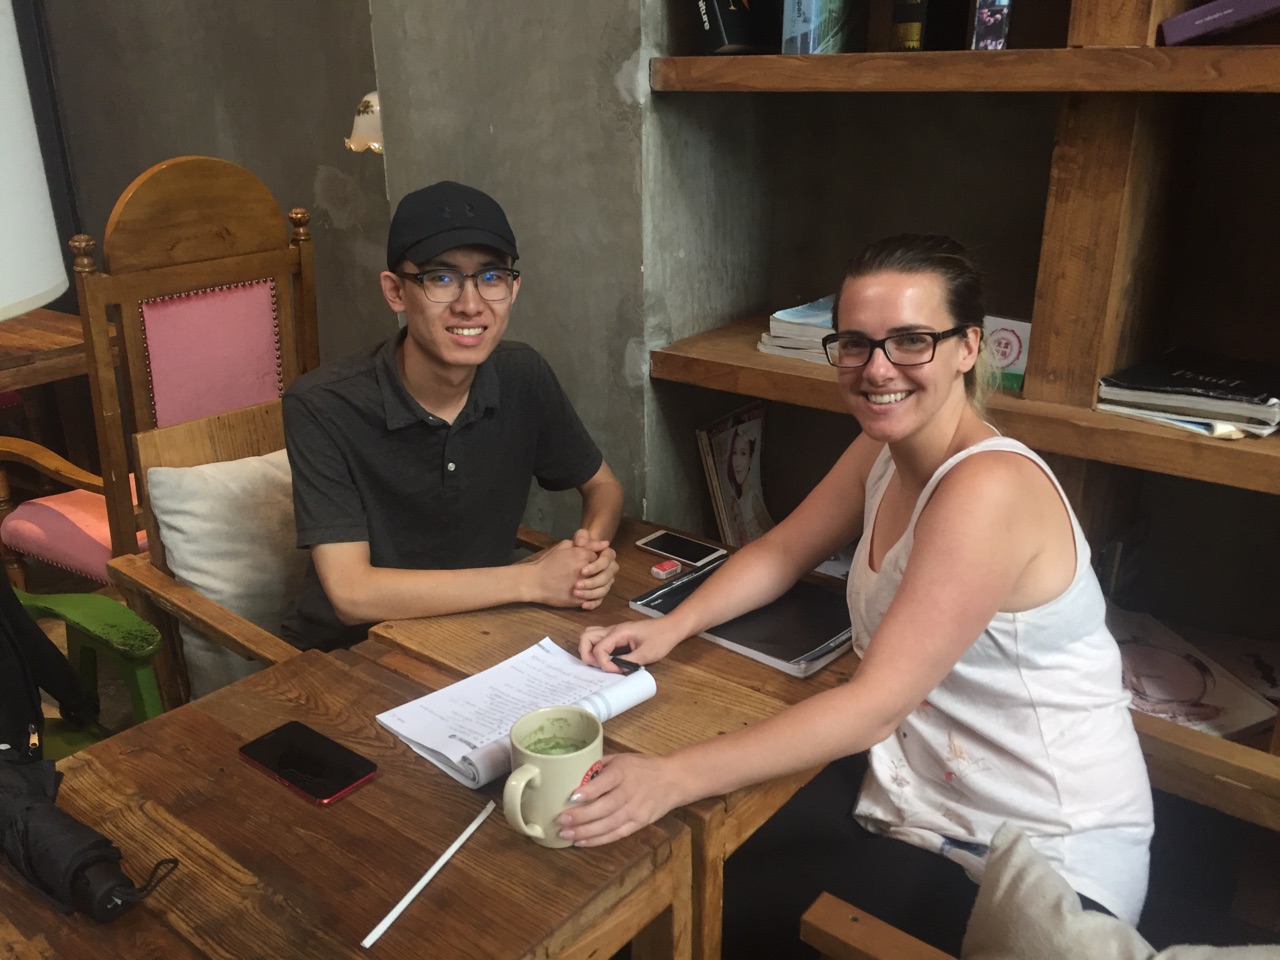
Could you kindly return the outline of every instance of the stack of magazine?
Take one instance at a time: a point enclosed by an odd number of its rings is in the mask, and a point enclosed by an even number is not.
[[[1097,409],[1165,424],[1209,436],[1230,439],[1268,435],[1280,428],[1280,367],[1253,361],[1242,361],[1186,347],[1170,351],[1149,362],[1138,364],[1100,379]]]
[[[770,316],[769,332],[762,334],[757,350],[769,354],[807,360],[825,364],[827,360],[821,344],[822,338],[833,330],[832,324],[833,294],[810,303],[778,311]]]
[[[1180,634],[1150,615],[1108,606],[1106,622],[1121,651],[1123,683],[1131,694],[1133,709],[1218,736],[1239,738],[1264,728],[1274,721],[1278,707],[1267,695],[1276,693],[1274,651],[1261,643],[1182,627]],[[1228,667],[1211,657],[1206,650],[1223,657]]]

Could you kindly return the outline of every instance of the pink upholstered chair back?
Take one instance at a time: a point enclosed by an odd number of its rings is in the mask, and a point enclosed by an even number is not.
[[[281,342],[275,281],[266,279],[142,301],[141,318],[150,374],[152,414],[156,427],[165,427],[277,399],[283,388]]]

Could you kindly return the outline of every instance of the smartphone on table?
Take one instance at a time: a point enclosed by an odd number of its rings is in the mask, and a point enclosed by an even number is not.
[[[693,567],[701,567],[727,554],[725,549],[704,543],[667,530],[660,530],[637,541],[636,546],[649,552],[675,560]]]
[[[312,801],[321,804],[331,804],[373,778],[378,771],[375,763],[301,722],[291,721],[241,746],[239,751],[243,759]]]

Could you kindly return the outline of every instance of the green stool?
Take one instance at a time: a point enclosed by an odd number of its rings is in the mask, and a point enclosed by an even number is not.
[[[50,617],[66,623],[68,657],[86,690],[96,693],[98,688],[98,656],[102,655],[116,664],[130,697],[135,719],[140,722],[163,713],[163,704],[152,661],[161,641],[159,631],[123,604],[108,597],[93,593],[37,595],[14,589],[18,599],[33,618]],[[100,738],[105,730],[77,730],[65,722],[51,721],[46,734],[46,753],[49,759],[60,759],[54,753],[64,756]],[[51,740],[66,741],[57,746]]]

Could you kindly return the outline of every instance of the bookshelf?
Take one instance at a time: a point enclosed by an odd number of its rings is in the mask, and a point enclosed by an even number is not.
[[[1020,395],[997,392],[988,401],[988,411],[1002,431],[1041,451],[1280,495],[1280,432],[1267,438],[1231,442],[1202,438],[1182,431],[1069,405],[1023,399]],[[837,391],[834,367],[761,353],[755,346],[768,324],[764,315],[736,321],[651,352],[651,377],[840,413],[848,411]]]
[[[1028,93],[1040,92],[1227,93],[1233,92],[1280,93],[1280,46],[1242,46],[1238,47],[1102,47],[971,52],[961,51],[819,55],[766,55],[746,57],[670,57],[651,60],[650,83],[652,91],[701,93],[964,92]]]
[[[1192,6],[1183,0],[1072,0],[1059,43],[1041,49],[796,56],[664,57],[650,61],[650,88],[661,97],[903,93],[1060,94],[1031,317],[1033,331],[1023,392],[993,396],[989,412],[1002,429],[1044,453],[1055,454],[1054,466],[1095,545],[1125,523],[1134,509],[1130,468],[1280,495],[1280,435],[1260,440],[1218,441],[1093,411],[1098,378],[1168,345],[1181,332],[1160,321],[1159,294],[1171,265],[1170,216],[1179,187],[1178,95],[1280,93],[1280,46],[1154,47],[1153,39],[1158,20]],[[1246,744],[1224,741],[1153,717],[1134,716],[1156,786],[1274,830],[1280,830],[1280,728]],[[762,354],[754,348],[766,321],[758,315],[729,322],[692,320],[687,327],[703,331],[650,351],[650,378],[844,413],[833,371],[822,365]],[[1278,340],[1255,321],[1226,321],[1260,336],[1271,352]]]

